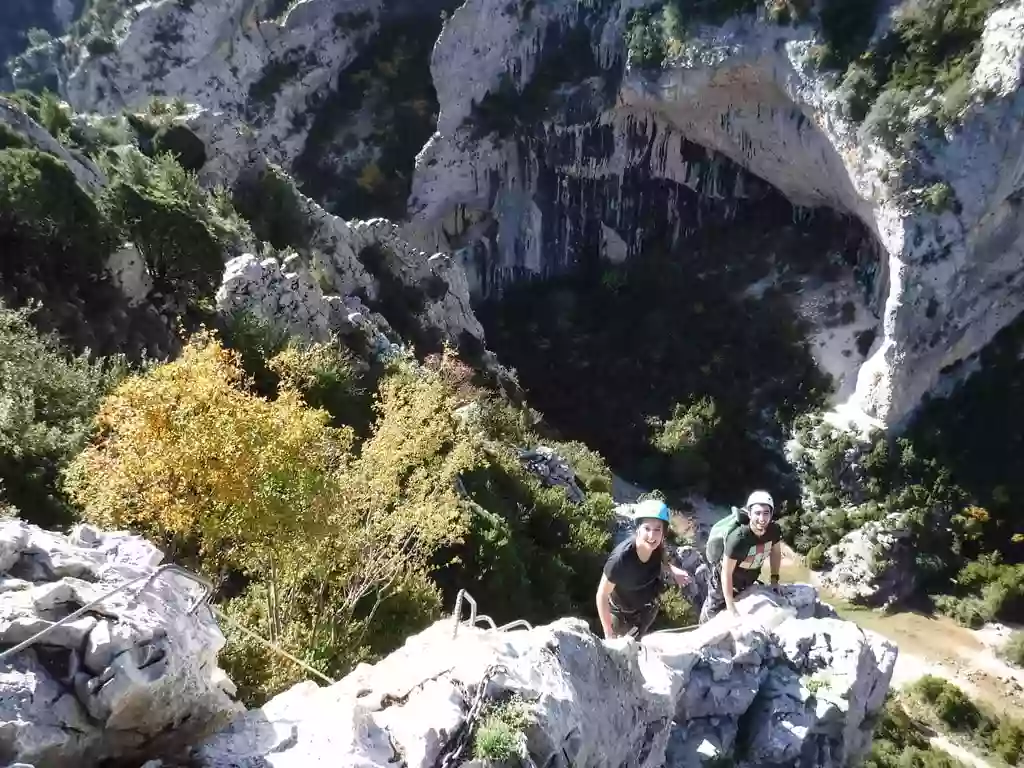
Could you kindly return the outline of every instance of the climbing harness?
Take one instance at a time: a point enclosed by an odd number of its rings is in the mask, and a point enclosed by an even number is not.
[[[475,626],[482,621],[490,625],[490,629],[498,631],[507,631],[519,627],[524,627],[531,631],[532,625],[524,619],[517,619],[498,627],[490,616],[483,614],[477,615],[477,601],[464,589],[460,589],[457,595],[453,615],[454,626],[453,627],[452,638],[456,637],[462,621],[462,605],[464,600],[470,604],[470,616],[466,623],[470,626]]]

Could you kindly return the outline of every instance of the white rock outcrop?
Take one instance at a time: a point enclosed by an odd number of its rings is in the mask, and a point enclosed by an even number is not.
[[[245,254],[229,261],[216,296],[218,309],[223,312],[245,311],[305,338],[322,341],[334,334],[360,329],[380,357],[397,354],[403,342],[391,327],[403,321],[415,323],[422,332],[459,348],[469,344],[478,351],[484,351],[484,332],[472,309],[469,287],[463,270],[445,253],[430,254],[411,245],[401,237],[396,225],[386,220],[347,221],[330,213],[292,186],[299,216],[308,228],[308,259],[293,254],[282,261]],[[266,165],[261,157],[246,172],[257,172]],[[380,301],[379,312],[367,307]],[[396,302],[395,291],[405,293]]]
[[[5,652],[123,584],[143,577],[137,586],[112,595],[74,620],[57,627],[31,645],[5,657],[0,665],[0,751],[6,761],[27,763],[39,768],[80,768],[112,757],[139,760],[171,754],[220,728],[243,708],[231,699],[235,689],[217,665],[217,656],[225,640],[205,603],[192,612],[203,590],[179,573],[165,570],[142,590],[146,576],[155,574],[164,555],[143,539],[123,532],[104,533],[84,524],[66,537],[14,519],[0,522],[0,652]]]
[[[302,0],[288,4],[279,17],[270,17],[270,9],[281,4],[234,0],[213,3],[158,0],[133,5],[114,27],[111,38],[115,51],[98,56],[80,49],[63,86],[66,97],[76,110],[109,113],[143,108],[153,96],[178,97],[218,113],[229,115],[239,124],[259,127],[253,135],[259,149],[274,161],[283,163],[297,156],[305,144],[311,122],[300,120],[315,102],[326,98],[339,72],[355,58],[363,42],[376,31],[383,4],[378,0]]]
[[[827,569],[818,574],[819,583],[840,599],[874,605],[896,603],[912,597],[918,590],[917,567],[915,561],[916,550],[906,525],[905,515],[894,513],[879,521],[870,521],[843,536],[841,540],[823,553]]]
[[[785,599],[766,592],[749,595],[739,603],[746,616],[737,623],[724,614],[693,632],[653,634],[638,644],[632,639],[600,641],[580,619],[567,618],[530,630],[502,632],[461,625],[454,639],[452,619],[438,622],[375,665],[362,665],[335,685],[323,688],[307,681],[237,718],[230,726],[194,750],[191,764],[197,768],[292,768],[329,763],[364,768],[400,764],[415,768],[454,764],[473,758],[473,705],[517,694],[525,707],[528,724],[519,736],[521,750],[537,766],[699,766],[714,755],[732,756],[739,765],[840,767],[862,755],[869,746],[874,716],[883,706],[897,653],[894,645],[845,621],[830,617],[809,586],[790,586]]]
[[[432,69],[441,106],[437,133],[419,156],[410,204],[412,232],[430,247],[464,246],[468,266],[481,260],[478,243],[484,231],[497,231],[475,286],[482,290],[520,273],[546,274],[569,265],[593,217],[631,244],[636,227],[622,219],[623,199],[599,205],[578,189],[588,179],[618,179],[626,195],[628,173],[673,181],[708,198],[746,198],[751,178],[725,171],[714,157],[694,158],[690,142],[708,148],[759,175],[799,206],[828,206],[860,219],[875,241],[875,253],[858,260],[860,291],[850,276],[847,294],[862,294],[850,335],[871,329],[875,334],[865,359],[831,360],[831,372],[844,380],[836,403],[853,417],[883,425],[899,424],[939,382],[942,369],[975,353],[1024,308],[1024,220],[1018,211],[1024,187],[1024,41],[1024,1],[1004,2],[987,20],[968,105],[955,126],[914,155],[921,174],[902,192],[892,185],[907,157],[895,157],[843,118],[835,76],[815,69],[810,54],[818,34],[811,25],[779,25],[751,16],[733,19],[722,26],[690,26],[694,36],[654,75],[624,67],[623,34],[630,10],[649,3],[629,0],[604,5],[563,0],[523,7],[500,0],[467,0],[447,22],[433,54]],[[588,100],[580,83],[534,81],[570,30],[586,29],[597,73],[591,92],[611,81],[613,96]],[[531,97],[570,94],[529,125],[530,141],[520,141],[521,131],[495,130],[478,107],[493,96],[504,118],[519,120],[530,105],[515,101],[529,88]],[[929,211],[907,199],[935,182],[950,185],[958,207]],[[622,245],[595,230],[592,245],[621,258]],[[820,356],[832,356],[825,342],[817,345]]]

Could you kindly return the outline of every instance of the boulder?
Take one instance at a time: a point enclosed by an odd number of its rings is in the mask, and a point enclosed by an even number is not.
[[[533,449],[519,451],[519,458],[524,467],[536,476],[544,485],[563,487],[570,500],[577,503],[585,501],[585,494],[577,481],[576,475],[569,463],[551,448],[541,445]]]
[[[105,533],[84,524],[67,535],[49,532],[15,519],[0,523],[0,709],[0,754],[8,761],[28,763],[38,768],[80,768],[112,757],[139,761],[170,754],[220,728],[243,708],[232,699],[233,686],[217,665],[217,654],[226,642],[204,601],[202,588],[177,571],[163,571],[146,586],[146,576],[155,575],[164,555],[144,539],[124,532]],[[103,601],[67,623],[58,626],[26,648],[14,651],[15,646],[99,599]],[[137,579],[141,583],[107,597],[112,590]]]

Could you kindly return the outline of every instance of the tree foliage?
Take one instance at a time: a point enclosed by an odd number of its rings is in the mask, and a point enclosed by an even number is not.
[[[121,359],[91,361],[85,356],[70,356],[52,335],[41,335],[31,326],[29,310],[9,310],[0,301],[0,498],[16,507],[26,519],[44,526],[62,525],[71,520],[73,512],[59,485],[59,473],[69,460],[85,446],[92,432],[92,419],[104,394],[125,372]]]
[[[308,406],[299,390],[310,386],[309,371],[323,365],[323,346],[285,348],[267,363],[281,374],[273,400],[254,394],[236,353],[224,348],[212,334],[200,333],[191,339],[178,359],[125,379],[104,401],[97,418],[98,438],[76,458],[66,475],[69,491],[88,519],[104,527],[129,528],[166,544],[225,585],[242,575],[246,586],[230,611],[266,622],[262,628],[272,638],[329,672],[341,674],[380,645],[382,636],[396,640],[411,624],[433,616],[439,597],[426,575],[429,558],[441,547],[459,542],[466,528],[466,514],[456,489],[456,478],[474,463],[478,449],[453,415],[456,396],[435,370],[397,366],[381,383],[375,407],[377,417],[370,435],[355,453],[351,428],[331,426],[329,412]],[[238,669],[239,676],[260,694],[300,673],[268,669]],[[228,655],[237,662],[263,657],[247,646]]]

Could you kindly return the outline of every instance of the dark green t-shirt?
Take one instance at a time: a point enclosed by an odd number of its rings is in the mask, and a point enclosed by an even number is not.
[[[729,534],[724,543],[724,556],[740,561],[737,567],[756,571],[760,571],[773,543],[782,539],[781,527],[774,521],[770,521],[763,536],[758,537],[748,525],[743,525],[736,528]]]

